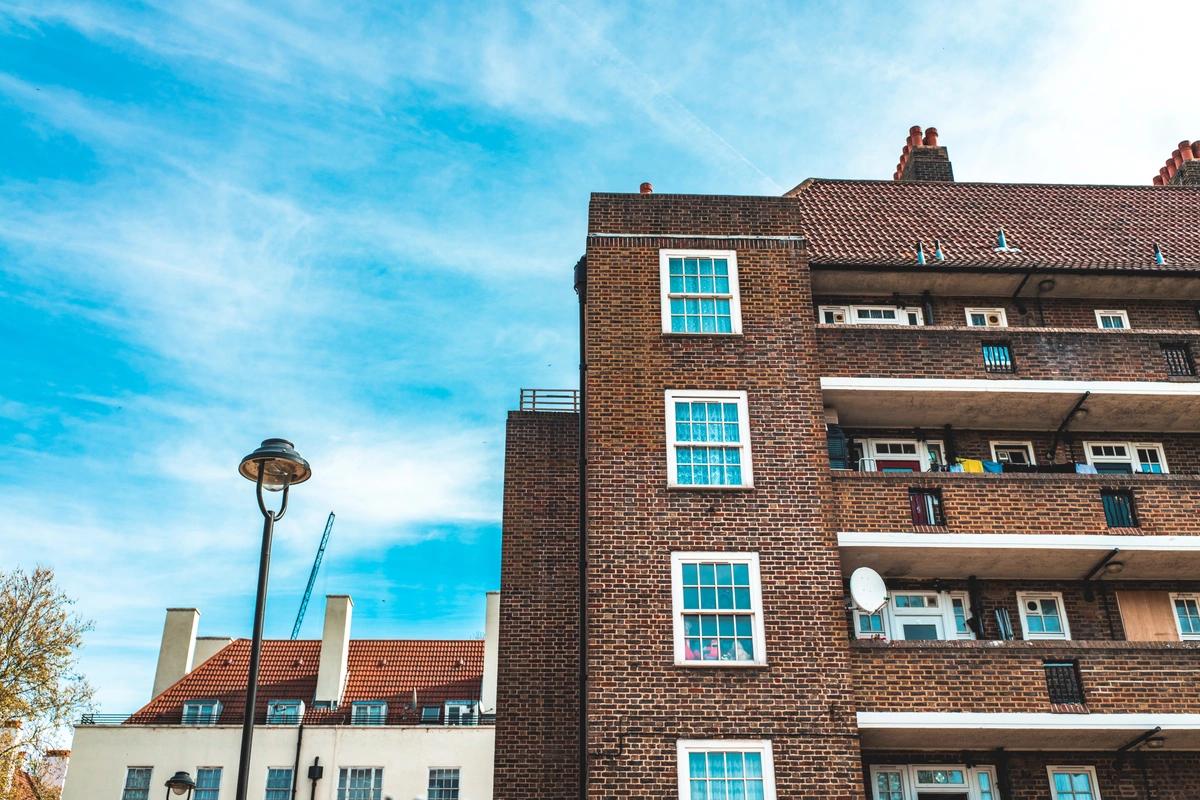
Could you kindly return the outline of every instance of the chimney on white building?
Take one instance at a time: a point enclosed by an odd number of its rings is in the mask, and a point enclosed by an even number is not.
[[[335,705],[340,702],[346,683],[353,602],[349,595],[327,595],[326,600],[326,608],[316,688],[314,702],[330,702]]]
[[[481,713],[494,714],[496,710],[498,666],[498,643],[500,620],[499,615],[501,596],[499,591],[486,593],[486,611],[483,670],[481,694]]]
[[[189,673],[192,669],[196,646],[196,636],[200,612],[194,608],[171,608],[167,609],[154,683],[152,697],[156,697],[166,689]]]

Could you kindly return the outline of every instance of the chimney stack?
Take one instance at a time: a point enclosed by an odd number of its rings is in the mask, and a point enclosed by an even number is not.
[[[1155,186],[1200,186],[1200,140],[1194,141],[1185,140],[1180,142],[1152,181]]]
[[[483,669],[481,695],[481,712],[486,714],[495,713],[497,700],[499,613],[501,598],[500,592],[488,592],[486,596],[486,613]]]
[[[353,603],[350,595],[327,595],[326,608],[315,695],[313,699],[317,702],[328,701],[335,706],[340,703],[345,687],[348,669],[348,655]]]
[[[893,177],[894,181],[927,181],[954,182],[951,162],[946,148],[938,144],[938,131],[933,126],[923,131],[921,127],[913,125],[911,128]]]
[[[194,608],[168,608],[166,614],[153,688],[152,698],[157,696],[192,670],[195,652],[197,628],[200,612]]]

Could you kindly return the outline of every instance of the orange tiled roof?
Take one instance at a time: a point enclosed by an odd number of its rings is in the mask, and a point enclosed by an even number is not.
[[[801,204],[802,229],[813,264],[916,266],[915,241],[922,241],[929,264],[940,269],[994,267],[1116,268],[1141,271],[1200,270],[1200,186],[1115,186],[887,181],[809,179],[788,193]],[[997,253],[994,249],[998,229],[1004,229],[1009,247],[1020,248],[1020,253]],[[939,239],[947,259],[940,263],[933,261],[934,241]],[[1167,264],[1155,265],[1153,244],[1161,245]]]
[[[350,641],[347,683],[340,711],[333,714],[307,709],[305,723],[341,723],[351,702],[365,700],[388,701],[388,722],[394,724],[418,721],[419,711],[411,708],[415,689],[418,706],[439,705],[448,700],[476,700],[480,698],[484,642],[480,640],[364,640]],[[251,641],[240,639],[233,641],[133,715],[131,724],[179,723],[184,701],[203,699],[221,701],[224,721],[239,721],[242,717]],[[316,687],[321,642],[312,640],[266,640],[263,644],[256,715],[264,715],[269,701],[298,698],[310,707]]]

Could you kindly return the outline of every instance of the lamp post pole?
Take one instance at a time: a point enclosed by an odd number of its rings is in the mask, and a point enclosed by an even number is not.
[[[290,442],[280,439],[268,439],[254,452],[244,458],[239,470],[242,475],[256,481],[256,492],[259,508],[264,518],[251,646],[249,661],[236,788],[236,800],[247,800],[260,660],[261,654],[270,558],[274,525],[286,513],[290,486],[308,479],[312,475],[308,463],[296,453]],[[263,497],[263,489],[282,492],[281,504],[278,512],[268,508]]]

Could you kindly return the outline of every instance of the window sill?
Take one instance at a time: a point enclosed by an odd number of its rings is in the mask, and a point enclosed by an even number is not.
[[[667,489],[671,491],[708,492],[746,492],[753,491],[755,487],[751,484],[738,486],[706,486],[673,484],[668,484]]]
[[[689,661],[675,659],[675,666],[691,669],[765,669],[770,667],[769,663],[764,661],[745,662],[725,661]]]
[[[662,335],[664,339],[684,339],[707,338],[743,338],[743,333],[739,331],[727,333],[711,332],[679,332],[663,331]]]

